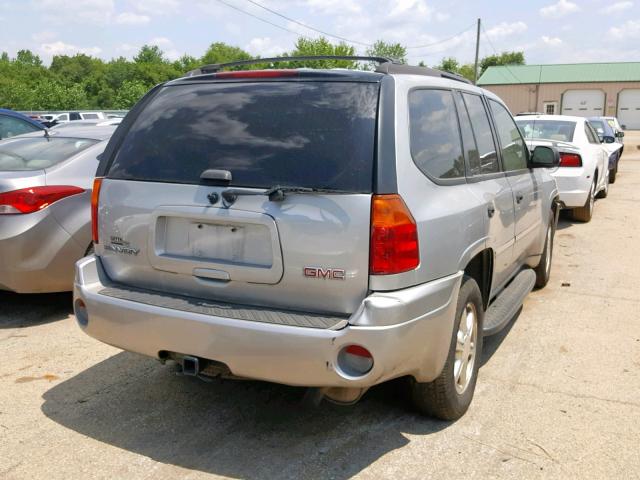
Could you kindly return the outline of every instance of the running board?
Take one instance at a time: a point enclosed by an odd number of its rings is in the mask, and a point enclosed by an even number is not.
[[[486,311],[484,320],[483,333],[484,336],[489,336],[497,333],[507,326],[523,303],[524,300],[534,287],[536,280],[536,273],[531,269],[526,269],[519,273],[503,291],[498,296]]]

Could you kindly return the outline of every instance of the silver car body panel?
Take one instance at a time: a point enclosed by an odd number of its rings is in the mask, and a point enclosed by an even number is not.
[[[86,136],[86,128],[78,129],[67,128],[61,136],[102,139],[100,142],[47,170],[0,172],[0,193],[29,187],[51,185],[71,185],[84,189],[83,193],[64,198],[37,212],[17,215],[0,215],[0,289],[23,293],[39,293],[69,291],[73,289],[74,263],[84,256],[91,244],[90,203],[93,179],[98,163],[97,156],[103,152],[108,138],[115,128],[111,127],[103,128],[94,127],[90,130],[97,135]],[[42,136],[42,132],[25,136]],[[6,140],[9,142],[23,136]]]
[[[99,294],[111,280],[102,269],[100,260],[93,256],[78,261],[74,294],[75,302],[83,301],[89,314],[87,323],[80,326],[88,335],[119,348],[157,358],[162,351],[185,353],[225,363],[235,376],[300,386],[368,387],[400,376],[411,375],[420,381],[430,381],[437,377],[445,362],[450,342],[442,340],[451,337],[457,294],[462,276],[460,272],[439,281],[388,294],[372,295],[366,298],[349,319],[350,325],[339,330],[280,325],[188,312],[116,298]],[[375,359],[372,370],[362,377],[352,377],[339,369],[337,358],[340,350],[350,344],[365,345]]]
[[[544,169],[525,169],[515,172],[493,174],[453,185],[437,185],[418,169],[410,156],[407,95],[413,87],[469,91],[503,103],[494,94],[464,83],[441,78],[410,75],[386,76],[387,87],[392,86],[393,106],[382,99],[378,138],[392,138],[395,145],[391,154],[378,144],[378,153],[394,160],[380,168],[396,177],[384,179],[383,194],[398,191],[417,223],[421,262],[415,270],[394,275],[368,275],[371,195],[292,195],[283,202],[271,202],[262,196],[242,196],[226,211],[209,205],[207,193],[220,193],[225,188],[109,179],[103,179],[99,208],[100,243],[96,247],[96,256],[78,261],[75,289],[76,306],[82,305],[78,321],[87,334],[114,346],[155,357],[166,350],[227,363],[234,375],[304,386],[368,386],[403,375],[411,375],[420,381],[431,381],[440,373],[451,342],[457,297],[465,267],[481,252],[490,251],[494,266],[489,295],[496,296],[521,269],[538,265],[557,193],[555,181]],[[112,283],[121,286],[242,304],[348,316],[348,325],[338,330],[297,327],[219,317],[99,294]],[[351,343],[367,346],[375,358],[372,371],[358,379],[345,376],[335,364],[338,350]],[[264,244],[264,250],[258,253],[229,248],[232,226],[245,227],[250,223],[261,226],[253,232]],[[303,274],[305,267],[345,270],[345,279],[309,278]],[[215,234],[222,242],[208,245],[198,235],[199,225]]]

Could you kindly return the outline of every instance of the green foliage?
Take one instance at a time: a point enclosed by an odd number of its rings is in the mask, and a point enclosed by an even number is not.
[[[117,92],[114,100],[113,101],[113,106],[117,109],[129,109],[149,90],[146,84],[137,80],[125,80],[121,87]]]
[[[480,61],[480,76],[489,66],[512,65],[524,65],[525,63],[524,52],[519,52],[513,51],[511,52],[503,52],[499,55],[493,55],[485,57]]]
[[[26,110],[126,109],[131,107],[154,85],[179,77],[203,64],[219,63],[252,59],[250,54],[238,47],[219,42],[211,44],[202,57],[198,58],[186,54],[174,61],[169,61],[162,50],[156,45],[144,45],[132,60],[121,57],[107,61],[84,54],[54,56],[49,67],[44,66],[39,56],[28,50],[20,50],[13,59],[6,52],[0,53],[0,108]],[[294,49],[282,56],[355,55],[355,49],[344,43],[334,44],[325,38],[314,39],[299,38]],[[358,62],[346,60],[324,60],[323,61],[262,63],[233,69],[250,68],[361,68]],[[401,44],[388,44],[379,40],[366,54],[386,56],[406,61],[406,50]]]
[[[482,58],[479,62],[479,66],[478,79],[489,66],[506,65],[525,65],[524,52],[512,52],[504,52],[499,55],[492,55]],[[474,79],[474,64],[470,63],[464,64],[460,64],[457,59],[451,57],[441,59],[441,63],[434,68],[458,74],[473,82]]]
[[[296,42],[294,50],[285,56],[318,56],[327,55],[350,56],[355,55],[355,48],[342,42],[338,44],[333,44],[323,36],[317,39],[309,39],[300,37]],[[314,61],[310,61],[288,62],[285,66],[292,68],[315,68],[320,69],[343,68],[354,69],[358,67],[357,62],[346,60],[318,60]],[[283,68],[283,65],[276,65],[276,67]]]
[[[377,40],[372,47],[366,50],[366,56],[379,56],[391,58],[402,63],[407,63],[407,49],[399,43],[387,43],[381,40]]]
[[[161,64],[165,63],[164,53],[162,52],[158,46],[154,45],[152,46],[148,45],[144,45],[139,52],[134,58],[134,62],[138,64]]]

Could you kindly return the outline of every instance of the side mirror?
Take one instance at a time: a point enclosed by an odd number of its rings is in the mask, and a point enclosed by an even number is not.
[[[604,143],[615,143],[615,138],[612,136],[605,136],[603,137]]]
[[[534,149],[529,161],[529,168],[552,168],[560,166],[560,155],[558,149],[554,147],[542,146],[536,146]]]
[[[619,138],[623,138],[625,135],[626,134],[622,131],[618,131],[616,134],[617,137]]]

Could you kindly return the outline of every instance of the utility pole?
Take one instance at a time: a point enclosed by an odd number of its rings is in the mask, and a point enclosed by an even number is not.
[[[474,85],[476,84],[478,79],[479,47],[480,40],[481,24],[481,20],[482,19],[478,18],[477,23],[477,31],[476,44],[475,57],[474,80]]]

